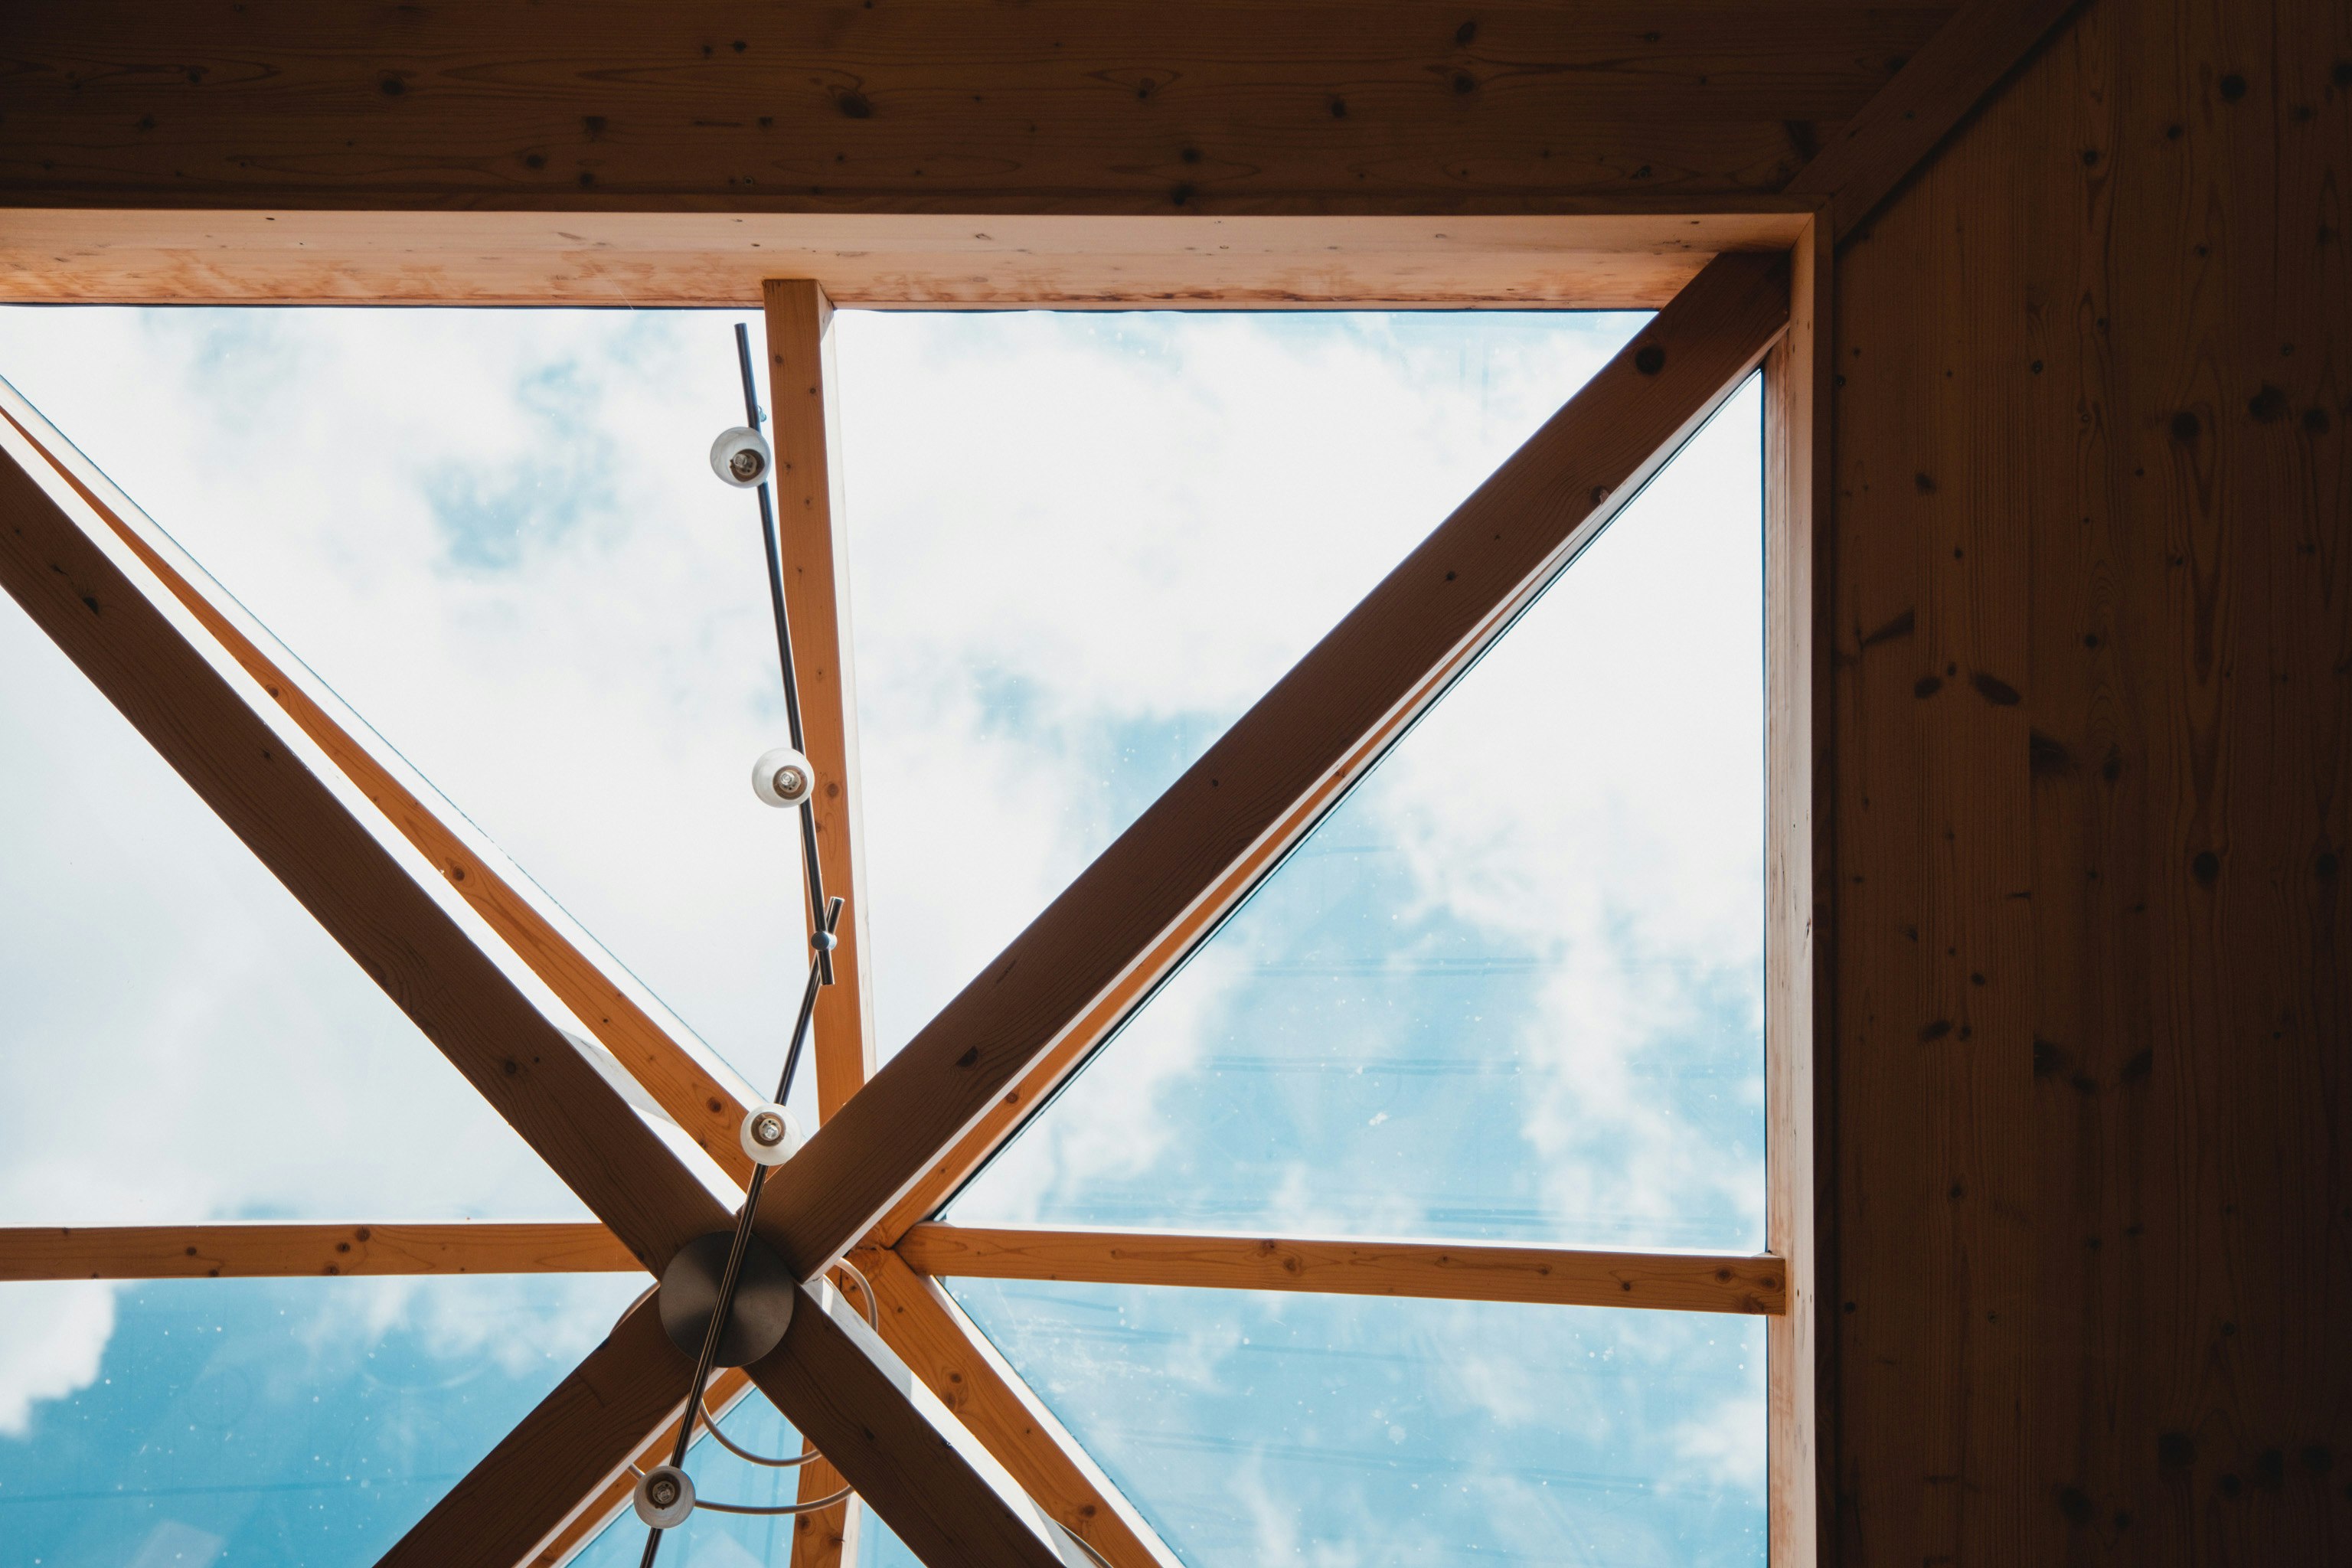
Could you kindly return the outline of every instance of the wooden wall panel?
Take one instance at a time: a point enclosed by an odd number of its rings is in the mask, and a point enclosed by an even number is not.
[[[2322,0],[2095,0],[1843,253],[1835,298],[1838,1289],[1840,1560],[1850,1563],[2322,1563],[2352,1556],[2352,992],[2342,870],[2352,775],[2352,273],[2345,260],[2352,157],[2352,12]]]
[[[714,211],[1444,212],[1554,210],[1598,200],[1683,201],[1776,192],[1950,12],[1948,3],[1710,0],[1434,6],[1412,0],[898,0],[877,5],[498,0],[452,6],[335,7],[295,0],[79,0],[11,6],[0,50],[0,204]]]

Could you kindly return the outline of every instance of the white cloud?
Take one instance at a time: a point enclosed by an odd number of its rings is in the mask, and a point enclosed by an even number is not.
[[[112,1286],[96,1280],[16,1283],[0,1290],[0,1437],[22,1437],[29,1429],[32,1406],[38,1402],[63,1397],[94,1383],[116,1316]]]

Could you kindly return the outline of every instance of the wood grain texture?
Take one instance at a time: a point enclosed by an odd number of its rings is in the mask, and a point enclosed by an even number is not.
[[[997,215],[985,219],[890,213],[822,214],[402,212],[23,208],[0,213],[0,300],[55,303],[387,303],[758,308],[766,278],[810,277],[837,303],[869,308],[1658,308],[1719,250],[1783,248],[1809,216],[1810,203],[1758,198],[1735,210],[1436,217]]]
[[[447,1568],[448,1564],[490,1565],[562,1560],[546,1554],[556,1539],[578,1536],[577,1522],[616,1483],[627,1496],[628,1465],[639,1453],[675,1431],[694,1365],[669,1342],[649,1297],[632,1307],[609,1336],[380,1559],[377,1568]]]
[[[263,1278],[639,1271],[644,1266],[604,1226],[593,1223],[415,1223],[336,1225],[247,1222],[176,1226],[0,1227],[0,1279]]]
[[[1318,789],[1360,755],[1365,739],[1435,700],[1462,653],[1493,640],[1549,577],[1566,565],[1769,348],[1787,323],[1787,276],[1782,258],[1719,257],[1244,717],[811,1140],[794,1163],[801,1176],[761,1204],[761,1235],[803,1270],[840,1254],[878,1219],[982,1117],[1179,926]]]
[[[740,1104],[751,1098],[739,1075],[699,1040],[416,773],[385,745],[291,654],[131,504],[58,439],[39,443],[72,473],[112,535],[131,551],[169,595],[255,684],[261,697],[320,751],[341,777],[357,789],[594,1037],[696,1144],[738,1181],[748,1181],[751,1166],[737,1141]],[[13,399],[7,405],[21,427],[44,428],[27,406]]]
[[[883,1337],[926,1384],[1001,1461],[1037,1504],[1118,1568],[1178,1568],[1178,1560],[1138,1511],[943,1289],[887,1248],[859,1249],[855,1259],[876,1287]]]
[[[1844,124],[1786,187],[1786,194],[1826,198],[1825,219],[1840,239],[1858,230],[1875,209],[2052,30],[2080,0],[1969,0],[1924,42],[1893,80]]]
[[[2352,1354],[2342,1330],[2352,1294],[2352,941],[2341,861],[2352,825],[2352,279],[2344,196],[2352,170],[2352,13],[2315,0],[2093,0],[1840,257],[1837,293],[1837,1036],[1840,1556],[1844,1562],[2310,1563],[2352,1560]]]
[[[1546,4],[1517,0],[1460,15],[1402,0],[1208,0],[1181,6],[1058,0],[1015,6],[935,0],[859,8],[699,0],[652,8],[621,0],[572,0],[558,8],[509,0],[378,15],[280,0],[87,1],[17,8],[5,38],[7,114],[0,122],[0,200],[11,205],[704,211],[1461,212],[1775,192],[1937,28],[1948,5]]]
[[[814,817],[820,872],[827,896],[846,900],[833,957],[834,983],[817,994],[812,1052],[820,1126],[865,1085],[876,1058],[848,574],[850,555],[832,301],[814,279],[771,279],[763,284],[764,334],[780,559],[804,746],[816,775]],[[855,1497],[793,1520],[792,1568],[835,1568],[856,1563],[860,1505]],[[801,1469],[797,1500],[805,1505],[836,1494],[845,1483],[831,1462],[817,1458]]]
[[[520,1560],[526,1568],[562,1568],[625,1514],[632,1512],[635,1474],[625,1467],[612,1477],[526,1559]],[[722,1418],[754,1390],[748,1374],[740,1368],[722,1369],[712,1378],[706,1402],[709,1409]],[[667,1461],[675,1442],[675,1416],[656,1427],[630,1461],[636,1470],[646,1470]],[[708,1440],[708,1426],[698,1425],[693,1441],[697,1447]]]
[[[1193,1236],[1106,1230],[1022,1230],[925,1224],[909,1229],[896,1250],[902,1262],[923,1274],[1213,1289],[1249,1289],[1769,1314],[1786,1310],[1786,1269],[1779,1257],[1652,1253],[1360,1239]]]
[[[866,1082],[875,1063],[873,999],[870,983],[854,663],[851,654],[848,527],[840,442],[839,376],[831,331],[833,307],[821,287],[807,279],[772,279],[765,285],[764,322],[772,438],[776,464],[772,484],[785,598],[804,744],[816,775],[814,814],[819,865],[826,894],[846,900],[834,957],[835,983],[817,994],[812,1049],[821,1120],[829,1120]]]
[[[1766,992],[1767,1247],[1785,1260],[1788,1308],[1767,1326],[1769,1561],[1820,1563],[1834,1512],[1835,1364],[1825,1352],[1822,1301],[1834,1301],[1834,1121],[1825,1099],[1835,1080],[1829,916],[1834,899],[1833,566],[1831,492],[1832,279],[1835,246],[1825,218],[1791,250],[1791,330],[1765,363]]]
[[[808,1441],[819,1448],[920,1560],[938,1568],[1046,1568],[1086,1561],[981,1444],[827,1284],[805,1285],[782,1344],[747,1370]]]
[[[725,1211],[565,1034],[546,1018],[457,921],[365,826],[297,745],[271,727],[253,702],[268,699],[234,684],[195,640],[205,629],[165,614],[163,584],[133,579],[128,562],[169,565],[127,501],[74,458],[22,400],[0,388],[0,579],[21,605],[434,1044],[649,1269],[657,1272],[684,1240],[725,1223]]]

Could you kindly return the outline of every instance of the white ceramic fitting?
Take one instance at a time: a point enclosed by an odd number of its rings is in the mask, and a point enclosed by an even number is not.
[[[781,1166],[796,1153],[805,1139],[796,1117],[782,1106],[771,1102],[752,1108],[744,1118],[739,1129],[739,1145],[747,1157],[759,1165]]]
[[[763,753],[755,763],[752,778],[754,792],[764,804],[782,808],[797,806],[808,799],[814,788],[814,768],[805,756],[791,747],[779,747]]]
[[[739,488],[753,488],[768,477],[772,465],[772,451],[766,438],[757,430],[739,426],[723,431],[714,442],[709,454],[712,469],[723,481]]]
[[[695,1492],[691,1479],[683,1470],[665,1463],[639,1477],[633,1493],[633,1508],[643,1522],[659,1529],[670,1529],[684,1524],[695,1508]]]

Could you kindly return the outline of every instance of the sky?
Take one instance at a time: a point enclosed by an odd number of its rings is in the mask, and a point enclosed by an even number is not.
[[[1761,544],[1757,397],[1744,392],[1034,1124],[950,1205],[952,1219],[1746,1249],[1761,1247]],[[0,371],[708,1043],[756,1082],[776,1071],[802,958],[791,820],[752,800],[745,764],[783,738],[754,507],[709,476],[703,452],[741,406],[723,312],[0,310]],[[871,936],[882,1048],[902,1042],[1639,325],[1633,315],[838,315]],[[256,1218],[579,1217],[581,1207],[26,619],[0,612],[0,1225]],[[1709,1316],[965,1281],[958,1297],[1188,1562],[1356,1564],[1514,1561],[1754,1563],[1762,1560],[1762,1336],[1753,1322]],[[612,1278],[0,1286],[0,1563],[366,1563],[566,1370],[641,1286]],[[689,1564],[781,1561],[776,1525],[701,1518],[676,1552]],[[760,1497],[764,1479],[704,1453],[714,1495]],[[793,1441],[755,1400],[736,1419],[779,1452]],[[877,1529],[868,1561],[908,1560]],[[635,1553],[614,1531],[587,1561]]]

